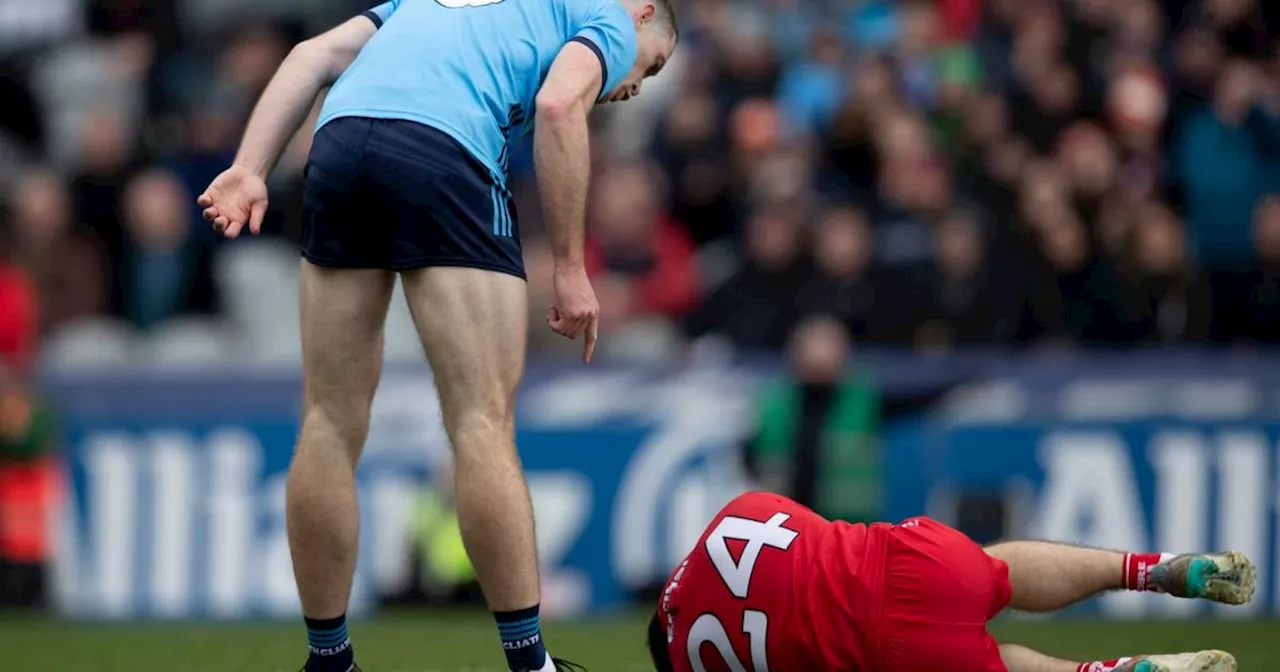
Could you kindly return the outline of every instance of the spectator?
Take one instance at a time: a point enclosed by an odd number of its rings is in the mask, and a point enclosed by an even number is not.
[[[901,68],[903,90],[908,100],[920,108],[927,109],[937,103],[940,80],[938,47],[941,39],[941,26],[936,3],[932,0],[903,0],[898,3],[899,34],[894,54]]]
[[[607,168],[597,182],[586,249],[586,264],[601,300],[604,329],[635,317],[656,316],[678,319],[690,311],[698,300],[697,271],[692,240],[680,224],[672,220],[661,208],[665,201],[659,191],[660,175],[649,164],[619,164]]]
[[[1106,205],[1106,200],[1111,196],[1117,178],[1118,160],[1116,149],[1102,129],[1093,124],[1081,123],[1066,129],[1059,140],[1056,159],[1058,165],[1062,166],[1069,183],[1067,189],[1072,198],[1071,206],[1088,222],[1095,222]]]
[[[1173,158],[1177,177],[1186,193],[1190,232],[1200,258],[1212,268],[1231,268],[1250,258],[1249,224],[1254,205],[1265,190],[1274,186],[1277,178],[1275,156],[1280,120],[1261,108],[1263,86],[1255,66],[1242,60],[1228,64],[1218,85],[1212,106],[1191,117],[1178,141]]]
[[[725,109],[731,109],[744,101],[753,99],[768,100],[774,92],[778,76],[778,64],[774,57],[764,14],[757,6],[750,4],[737,4],[724,15],[731,19],[720,24],[715,36],[720,68],[713,85],[717,98]]]
[[[966,124],[970,105],[979,97],[983,81],[980,62],[977,55],[969,45],[961,44],[945,47],[938,52],[938,85],[937,102],[930,111],[939,145],[949,157],[958,157],[967,145]],[[1002,116],[1003,110],[998,110],[993,120],[994,124],[1002,124],[1006,121]]]
[[[763,5],[767,20],[771,46],[775,54],[783,60],[792,61],[802,56],[820,18],[818,8],[803,0],[764,0]],[[835,38],[838,44],[841,37],[837,34]]]
[[[795,301],[801,313],[823,313],[835,316],[841,320],[855,340],[867,339],[877,324],[877,293],[872,266],[873,247],[866,215],[856,208],[848,206],[836,206],[827,209],[819,218],[814,234],[811,255],[814,262],[814,273],[800,289]]]
[[[1176,38],[1174,46],[1172,82],[1174,93],[1167,127],[1161,139],[1165,145],[1171,145],[1181,134],[1184,121],[1212,100],[1216,83],[1225,59],[1224,48],[1210,28],[1202,26],[1192,28]]]
[[[781,107],[792,130],[804,133],[819,132],[827,130],[840,102],[842,83],[839,68],[843,47],[838,35],[830,29],[819,28],[811,36],[808,58],[794,62],[783,71],[778,92]]]
[[[1108,61],[1100,64],[1100,71],[1114,73],[1126,62],[1161,60],[1166,54],[1162,53],[1162,47],[1166,38],[1164,20],[1160,8],[1154,0],[1133,0],[1113,8],[1114,32],[1106,46],[1111,57]]]
[[[935,157],[919,160],[893,160],[886,165],[883,172],[881,188],[883,213],[878,227],[879,253],[887,265],[908,265],[925,261],[928,257],[932,226],[942,219],[955,202],[951,171],[944,162]]]
[[[411,525],[415,543],[410,553],[414,565],[412,583],[401,587],[399,593],[383,597],[391,602],[421,602],[421,597],[438,604],[476,604],[482,600],[474,569],[462,541],[453,488],[453,468],[447,461],[440,460],[432,467],[430,480],[417,492],[411,514]]]
[[[983,153],[990,150],[998,143],[1008,137],[1010,132],[1008,106],[1005,98],[997,93],[990,91],[982,91],[966,98],[962,113],[961,132],[952,146],[951,158],[962,168],[967,168],[972,170],[960,170],[961,174],[970,177],[969,172],[981,170]],[[974,182],[965,182],[966,186],[972,186]]]
[[[1124,311],[1119,290],[1122,280],[1115,266],[1099,254],[1091,244],[1083,225],[1072,211],[1063,211],[1059,218],[1044,225],[1039,235],[1045,255],[1052,269],[1054,290],[1061,306],[1060,314],[1061,321],[1049,329],[1078,344],[1096,347],[1123,339],[1126,335],[1122,328]]]
[[[45,583],[45,565],[51,553],[50,524],[61,467],[54,459],[56,436],[55,420],[47,408],[28,392],[12,370],[0,370],[0,578],[0,606],[15,605],[34,607],[42,602]]]
[[[954,160],[957,167],[958,186],[988,210],[997,213],[1012,213],[1016,208],[1015,188],[1021,176],[1021,169],[1031,153],[1031,147],[1023,139],[1011,132],[1008,105],[1004,97],[990,91],[970,98],[964,116],[964,132],[957,144]]]
[[[903,309],[912,311],[910,338],[918,348],[931,351],[962,347],[977,347],[1010,343],[1018,331],[1024,299],[1022,282],[1004,271],[1000,262],[989,259],[989,244],[976,213],[965,209],[957,209],[948,215],[936,229],[932,264],[911,271],[918,294]]]
[[[750,98],[743,101],[734,107],[728,119],[728,128],[731,150],[735,196],[742,201],[751,202],[751,181],[758,167],[779,150],[783,139],[783,124],[781,114],[775,104],[770,99]]]
[[[696,338],[711,335],[722,337],[736,348],[778,350],[783,346],[798,316],[794,298],[804,276],[801,255],[801,224],[799,214],[785,204],[764,206],[753,214],[747,224],[745,234],[745,259],[739,270],[712,292],[707,301],[691,314],[687,326],[689,335]]]
[[[1255,257],[1250,233],[1255,204],[1266,191],[1277,186],[1276,150],[1280,147],[1280,119],[1261,109],[1262,88],[1255,66],[1243,61],[1234,61],[1228,65],[1218,85],[1212,107],[1202,110],[1188,118],[1174,149],[1174,172],[1184,194],[1188,235],[1198,260],[1208,272],[1214,305],[1225,314],[1241,314]],[[1215,341],[1230,340],[1233,336],[1221,322],[1213,335]]]
[[[901,32],[901,17],[896,3],[883,0],[869,0],[852,4],[845,19],[844,31],[848,42],[867,51],[881,52],[891,49],[899,40]]]
[[[1041,152],[1050,151],[1061,131],[1074,122],[1080,108],[1081,83],[1078,73],[1062,58],[1068,38],[1066,25],[1052,3],[1038,3],[1027,8],[1024,15],[1019,17],[1015,40],[1009,55],[1009,63],[1013,80],[1011,88],[1011,109],[1014,126]]]
[[[25,373],[33,362],[38,349],[39,322],[38,307],[39,301],[34,282],[22,266],[11,259],[0,258],[0,370]]]
[[[1262,200],[1257,208],[1253,234],[1258,256],[1258,266],[1253,272],[1246,295],[1248,300],[1244,307],[1243,314],[1227,313],[1224,317],[1226,333],[1237,339],[1247,339],[1256,343],[1269,344],[1280,344],[1280,194],[1271,194]]]
[[[1184,345],[1201,343],[1207,338],[1212,317],[1211,297],[1204,277],[1193,265],[1187,254],[1181,223],[1173,212],[1163,204],[1151,203],[1139,209],[1131,242],[1131,251],[1137,267],[1137,283],[1134,289],[1138,320],[1133,337],[1144,342]]]
[[[112,259],[118,259],[123,249],[124,236],[120,221],[120,195],[133,169],[135,143],[124,119],[119,112],[108,109],[98,109],[89,111],[81,131],[81,151],[80,170],[72,184],[74,202],[78,204],[78,221],[89,227]]]
[[[1239,56],[1254,58],[1262,56],[1269,45],[1271,34],[1268,30],[1266,16],[1257,0],[1204,0],[1202,7],[1203,16],[1217,33],[1218,38],[1230,51]]]
[[[756,435],[745,447],[744,457],[748,470],[773,491],[783,493],[829,518],[863,522],[875,520],[880,511],[880,455],[876,444],[881,404],[874,383],[865,375],[851,370],[852,354],[847,333],[840,320],[823,316],[812,316],[802,321],[791,338],[790,372],[763,387],[757,409]]]
[[[106,313],[111,305],[109,274],[99,246],[94,237],[74,226],[72,220],[74,209],[67,187],[57,175],[41,169],[26,173],[13,190],[13,223],[16,259],[27,270],[35,284],[39,299],[40,333],[46,333],[63,324]]]
[[[1127,203],[1137,203],[1160,197],[1166,170],[1160,144],[1169,106],[1168,94],[1158,71],[1145,67],[1133,67],[1119,74],[1108,91],[1108,109],[1111,126],[1117,130],[1117,150],[1113,195]]]
[[[275,73],[289,49],[286,38],[272,22],[257,21],[238,26],[230,34],[234,37],[219,55],[218,67],[213,86],[213,98],[231,106],[235,117],[241,123],[246,120],[256,99]]]
[[[673,183],[672,216],[690,227],[690,233],[699,245],[733,234],[737,225],[728,179],[720,165],[724,159],[723,142],[724,131],[714,99],[707,92],[690,91],[681,96],[668,112],[660,127],[655,156],[662,166],[664,172]]]
[[[189,195],[175,174],[153,168],[140,174],[128,184],[124,197],[124,216],[128,239],[121,265],[121,310],[124,317],[140,328],[149,328],[181,313],[211,311],[214,305],[206,252],[192,234],[193,225],[189,218]]]
[[[855,197],[868,197],[874,193],[879,167],[879,161],[873,140],[882,119],[903,104],[898,73],[894,62],[885,56],[861,60],[853,75],[854,85],[833,119],[831,131],[824,144],[827,150],[828,190],[850,194]]]

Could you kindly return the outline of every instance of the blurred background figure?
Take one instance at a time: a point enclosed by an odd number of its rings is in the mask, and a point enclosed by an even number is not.
[[[782,493],[830,518],[869,522],[880,516],[881,465],[876,437],[880,416],[879,399],[873,382],[864,374],[852,369],[853,357],[848,328],[843,320],[825,314],[805,317],[791,337],[789,373],[762,388],[757,408],[755,437],[744,447],[744,459],[748,470],[767,490]]]
[[[803,214],[784,204],[762,206],[750,215],[745,225],[742,259],[736,271],[711,291],[710,296],[689,318],[689,335],[695,338],[710,335],[722,337],[735,348],[752,349],[780,349],[799,315],[794,299],[806,272],[806,263],[802,247],[804,243]]]
[[[847,207],[832,207],[820,214],[812,238],[813,273],[804,282],[793,299],[799,311],[806,313],[825,312],[839,317],[855,339],[867,339],[878,325],[877,298],[872,266],[873,254],[871,236],[865,215],[859,209]]]
[[[1258,204],[1253,223],[1253,241],[1256,248],[1258,266],[1251,275],[1251,281],[1248,285],[1248,309],[1242,317],[1242,322],[1231,329],[1236,337],[1262,344],[1276,344],[1280,338],[1280,196],[1271,195]]]
[[[12,233],[15,258],[30,274],[39,298],[40,333],[47,334],[65,324],[106,314],[110,310],[112,294],[111,276],[104,257],[101,241],[90,231],[76,223],[76,209],[66,186],[56,173],[48,170],[35,169],[23,176],[12,188]]]
[[[656,356],[667,357],[676,349],[674,324],[693,309],[700,297],[699,274],[693,241],[684,226],[663,211],[665,191],[662,174],[650,163],[610,165],[597,179],[585,250],[587,269],[602,307],[600,332],[606,336],[604,352],[624,357],[624,348],[617,347],[619,340],[626,346],[632,340],[623,335],[633,327],[651,347],[657,339],[668,342],[656,345]]]
[[[1212,297],[1203,272],[1196,268],[1188,253],[1179,219],[1168,207],[1159,203],[1148,203],[1136,210],[1129,252],[1137,280],[1133,286],[1135,306],[1133,337],[1136,342],[1172,345],[1202,342],[1208,334],[1212,317]]]
[[[34,607],[42,604],[45,598],[53,547],[53,512],[57,509],[63,470],[57,461],[58,437],[54,418],[49,408],[21,382],[14,370],[7,367],[0,368],[0,580],[0,607]]]
[[[177,176],[166,171],[154,170],[138,174],[126,185],[122,206],[125,241],[119,268],[120,314],[139,328],[145,330],[181,313],[192,311],[210,311],[214,305],[212,282],[206,256],[190,216],[190,195]]]
[[[445,464],[433,471],[429,481],[415,493],[410,517],[412,536],[408,558],[410,569],[407,580],[381,596],[387,603],[420,604],[424,602],[439,605],[464,604],[482,607],[483,600],[473,566],[463,544],[455,503],[453,488],[453,474],[450,465]]]
[[[913,336],[913,345],[924,350],[935,351],[955,348],[1013,343],[1021,319],[1025,287],[1007,273],[1001,274],[1001,262],[990,258],[988,235],[975,212],[958,208],[946,216],[936,228],[932,261],[917,272],[918,294],[914,302],[903,302],[903,308],[912,312],[893,321],[918,325]]]

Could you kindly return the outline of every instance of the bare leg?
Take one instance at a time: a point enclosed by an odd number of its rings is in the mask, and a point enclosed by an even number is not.
[[[368,431],[370,407],[380,373],[382,328],[395,278],[389,271],[321,268],[304,261],[301,278],[301,311],[304,381],[302,428],[287,480],[287,528],[296,581],[304,613],[309,619],[331,619],[346,613],[356,557],[358,520],[354,470]]]
[[[1014,644],[1000,644],[1000,651],[1001,657],[1009,672],[1077,672],[1081,664],[1053,658],[1023,646]]]
[[[1010,607],[1023,611],[1042,612],[1061,609],[1101,592],[1124,588],[1124,553],[1037,541],[1013,541],[986,548],[988,554],[1002,560],[1008,565],[1013,592]]]
[[[539,603],[539,581],[532,505],[514,442],[514,397],[524,369],[527,318],[525,281],[513,276],[475,269],[438,267],[403,273],[404,290],[436,379],[445,427],[454,448],[456,499],[462,534],[490,608],[496,611],[516,610]]]
[[[527,332],[527,286],[519,277],[471,268],[432,267],[402,274],[405,293],[436,380],[445,428],[453,446],[455,462],[455,496],[461,532],[488,605],[495,614],[510,668],[539,670],[550,664],[542,644],[537,609],[540,600],[539,571],[532,504],[514,441],[515,392],[523,375]]]
[[[1013,593],[1010,606],[1020,610],[1038,612],[1058,610],[1101,592],[1124,589],[1167,593],[1177,597],[1206,599],[1222,603],[1238,605],[1250,601],[1255,590],[1256,568],[1243,554],[1233,551],[1223,553],[1170,555],[1150,554],[1132,554],[1038,541],[1014,541],[986,548],[988,554],[1008,564]]]

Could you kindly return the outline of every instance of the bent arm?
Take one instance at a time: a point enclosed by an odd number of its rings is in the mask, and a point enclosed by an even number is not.
[[[589,47],[577,41],[567,44],[556,58],[535,101],[534,157],[537,180],[556,266],[561,269],[581,268],[584,262],[585,211],[589,177],[589,141],[587,117],[602,87],[603,69],[600,57]]]
[[[235,162],[266,180],[289,141],[298,130],[313,106],[320,91],[333,84],[350,65],[378,28],[368,17],[357,17],[323,34],[303,42],[293,48],[265,90],[250,118]]]

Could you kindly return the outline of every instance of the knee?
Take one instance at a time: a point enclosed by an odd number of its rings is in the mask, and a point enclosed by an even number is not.
[[[489,454],[495,451],[513,452],[514,438],[514,414],[498,405],[488,408],[476,408],[457,413],[445,418],[445,426],[455,450],[460,457],[479,454]]]
[[[317,450],[341,452],[354,463],[359,457],[368,433],[370,422],[370,409],[366,406],[354,406],[350,404],[313,403],[307,404],[304,410],[298,451]]]

